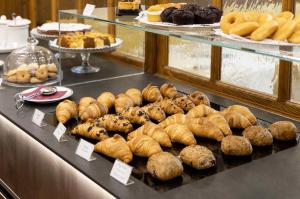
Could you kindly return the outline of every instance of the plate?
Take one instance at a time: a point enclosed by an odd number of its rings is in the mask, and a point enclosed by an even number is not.
[[[170,28],[216,28],[220,27],[220,23],[208,24],[201,24],[183,25],[179,25],[171,23],[163,22],[149,22],[147,19],[147,18],[146,14],[140,14],[140,16],[136,18],[139,22],[144,24],[147,25],[163,27]]]
[[[256,44],[265,45],[282,46],[289,46],[300,47],[300,44],[295,44],[289,43],[286,41],[278,41],[270,39],[266,39],[262,41],[254,41],[248,38],[235,35],[230,35],[226,34],[220,29],[215,29],[215,34],[231,40],[232,40],[245,43],[249,43]]]
[[[61,91],[66,91],[66,93],[62,96],[58,98],[52,99],[43,100],[33,99],[27,100],[25,101],[36,103],[44,104],[48,103],[52,103],[60,101],[70,97],[73,95],[73,90],[69,88],[60,86],[56,86],[58,92]],[[31,88],[23,91],[19,94],[22,94],[29,93],[35,90],[36,89],[38,88],[36,86],[35,88]]]
[[[59,35],[54,35],[40,34],[37,30],[37,28],[33,28],[30,33],[31,33],[32,36],[38,39],[47,40],[52,40],[57,38],[58,36]]]

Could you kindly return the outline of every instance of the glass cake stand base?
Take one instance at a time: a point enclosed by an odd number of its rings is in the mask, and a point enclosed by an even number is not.
[[[73,73],[80,74],[95,73],[96,73],[100,71],[100,69],[101,68],[92,66],[88,65],[90,66],[75,66],[71,68],[71,70]]]

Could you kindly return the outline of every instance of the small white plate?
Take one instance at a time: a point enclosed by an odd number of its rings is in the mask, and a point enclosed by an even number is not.
[[[26,100],[26,101],[31,102],[43,104],[46,103],[50,103],[57,102],[70,97],[73,95],[73,90],[69,88],[60,86],[56,86],[58,92],[59,91],[66,91],[66,92],[62,97],[54,99],[41,100],[35,99]],[[36,88],[32,88],[22,91],[21,94],[29,93],[33,91],[38,88],[34,87]]]

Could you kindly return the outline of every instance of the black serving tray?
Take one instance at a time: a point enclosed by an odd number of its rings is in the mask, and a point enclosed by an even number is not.
[[[197,143],[201,145],[205,146],[211,150],[216,158],[216,167],[204,170],[197,170],[183,164],[184,166],[184,172],[181,176],[169,181],[163,182],[153,178],[150,174],[147,173],[146,164],[148,159],[134,156],[133,161],[129,164],[134,167],[132,175],[137,179],[141,181],[145,184],[158,192],[165,192],[170,190],[193,182],[224,171],[250,162],[276,153],[286,149],[297,145],[299,141],[300,135],[298,132],[297,135],[297,139],[293,141],[286,142],[274,140],[273,145],[268,147],[253,147],[253,152],[251,156],[239,157],[227,156],[222,153],[220,147],[220,142],[203,138],[196,137]],[[168,151],[176,156],[178,156],[181,150],[187,146],[177,143],[173,143],[173,148],[163,148],[164,151]],[[58,123],[54,113],[48,113],[45,118],[46,122],[56,127]],[[257,118],[258,124],[267,127],[271,122],[265,119]],[[77,125],[77,121],[73,119],[66,124],[69,132],[73,127]],[[217,104],[211,103],[212,107],[217,110],[221,110],[225,108]],[[232,129],[234,135],[241,135],[243,130],[239,129]],[[113,164],[114,160],[115,159],[99,154]],[[89,139],[83,138],[95,144],[98,142],[97,141]],[[68,135],[76,138],[75,139],[79,141],[80,136]],[[261,115],[265,115],[264,113],[271,114],[262,110]],[[108,132],[111,137],[115,132]],[[120,134],[125,138],[126,138],[126,134]]]

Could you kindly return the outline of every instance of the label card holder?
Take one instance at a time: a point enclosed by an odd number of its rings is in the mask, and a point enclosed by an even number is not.
[[[79,143],[76,150],[75,154],[88,161],[92,161],[97,159],[96,158],[92,156],[92,154],[94,150],[94,145],[91,143],[83,139],[80,139]]]
[[[92,4],[86,4],[85,9],[84,7],[83,15],[86,16],[91,16],[96,6]]]
[[[59,141],[57,142],[64,142],[68,141],[65,137],[65,135],[67,128],[60,122],[53,133],[54,137]]]
[[[133,167],[117,159],[116,159],[114,163],[113,167],[109,175],[118,181],[126,186],[128,186],[134,183],[134,181],[130,179],[131,174],[133,169]]]
[[[38,126],[41,127],[46,126],[47,124],[43,122],[45,115],[46,114],[38,109],[35,109],[34,113],[32,117],[32,122]]]

